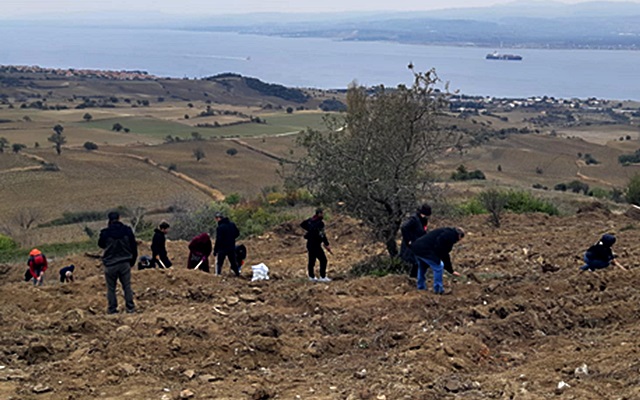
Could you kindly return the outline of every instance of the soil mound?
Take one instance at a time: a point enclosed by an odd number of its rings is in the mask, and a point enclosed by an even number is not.
[[[46,286],[39,288],[21,282],[24,265],[3,266],[0,292],[0,399],[169,399],[192,398],[241,399],[439,399],[640,398],[638,381],[640,337],[639,248],[640,232],[628,217],[590,213],[572,217],[551,217],[544,215],[506,215],[501,230],[492,229],[482,215],[460,222],[469,234],[453,251],[454,265],[464,276],[445,280],[447,294],[440,296],[415,290],[415,282],[406,276],[352,277],[348,272],[352,265],[384,250],[367,239],[360,224],[338,217],[327,227],[335,254],[329,258],[330,283],[311,283],[306,278],[306,252],[298,224],[286,224],[265,235],[244,241],[250,252],[241,278],[233,277],[227,265],[222,277],[186,270],[186,242],[169,242],[169,252],[176,266],[171,270],[134,270],[132,279],[138,313],[107,316],[104,282],[99,261],[82,255],[55,261]],[[615,249],[628,272],[612,268],[592,273],[578,273],[583,251],[606,231],[618,232]],[[76,265],[77,282],[64,285],[55,282],[57,268],[72,262]],[[251,283],[249,265],[263,262],[270,267],[270,280]],[[432,228],[448,225],[448,221],[433,221]]]

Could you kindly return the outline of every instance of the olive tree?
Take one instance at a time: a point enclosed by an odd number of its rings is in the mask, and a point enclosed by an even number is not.
[[[388,252],[392,257],[398,254],[396,238],[403,219],[407,212],[415,208],[416,203],[434,192],[430,171],[435,155],[457,144],[460,139],[454,132],[440,127],[436,120],[446,101],[446,95],[439,93],[434,87],[438,79],[434,70],[423,73],[415,72],[410,64],[415,79],[412,86],[401,85],[394,89],[378,86],[372,93],[362,86],[351,85],[347,94],[347,111],[343,116],[325,119],[328,130],[324,131],[309,130],[299,138],[299,143],[307,150],[307,155],[296,163],[294,171],[289,177],[289,184],[305,186],[323,202],[343,205],[345,213],[361,220],[372,229],[377,238],[385,243]]]

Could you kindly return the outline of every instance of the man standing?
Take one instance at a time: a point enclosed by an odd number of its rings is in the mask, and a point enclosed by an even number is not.
[[[308,276],[311,281],[329,282],[332,280],[326,276],[327,258],[322,247],[323,243],[328,252],[332,253],[329,243],[324,230],[323,213],[322,209],[318,208],[315,212],[314,216],[302,222],[300,226],[307,232],[303,237],[307,240],[308,262]],[[319,278],[315,277],[314,269],[316,260],[320,262]]]
[[[411,250],[411,246],[417,239],[426,234],[428,227],[428,220],[432,211],[430,205],[425,203],[419,208],[416,211],[401,227],[402,238],[400,254],[403,261],[404,261],[411,266],[410,275],[412,277],[416,277],[417,273],[418,265],[414,255]]]
[[[25,281],[33,280],[34,285],[42,286],[44,279],[44,272],[48,269],[48,264],[47,260],[45,256],[41,251],[36,248],[34,248],[29,254],[28,262],[27,263],[29,267],[25,274]]]
[[[98,244],[100,248],[104,249],[102,260],[103,260],[107,289],[108,313],[113,314],[117,313],[117,300],[115,291],[117,282],[119,279],[124,291],[125,303],[127,313],[135,313],[135,308],[133,298],[133,293],[131,287],[131,267],[134,266],[138,256],[137,245],[134,234],[131,228],[121,223],[119,213],[114,211],[108,214],[108,227],[101,230]]]
[[[416,257],[418,265],[417,286],[418,290],[426,290],[426,285],[425,276],[427,267],[432,269],[434,282],[433,287],[436,294],[444,294],[443,281],[443,269],[452,274],[458,276],[459,274],[453,271],[450,254],[454,244],[461,240],[464,236],[464,231],[460,228],[440,228],[434,230],[419,238],[412,244],[411,249]]]
[[[239,235],[239,231],[236,225],[220,212],[215,213],[215,219],[218,225],[216,231],[216,238],[213,253],[214,251],[214,257],[217,257],[216,264],[216,275],[221,275],[223,265],[225,258],[229,259],[231,269],[237,277],[241,274],[237,263],[235,251],[235,242]]]
[[[166,234],[168,233],[170,225],[166,221],[162,221],[159,225],[154,231],[154,235],[152,239],[151,249],[152,251],[152,268],[170,268],[172,264],[168,257],[166,247]]]

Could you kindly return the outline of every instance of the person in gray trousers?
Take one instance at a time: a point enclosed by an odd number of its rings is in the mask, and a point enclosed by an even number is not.
[[[124,291],[125,304],[127,313],[135,313],[135,308],[131,286],[131,267],[134,266],[138,256],[136,239],[132,229],[119,221],[120,217],[118,212],[113,211],[108,214],[108,227],[101,230],[98,244],[100,248],[104,249],[102,260],[104,265],[104,269],[107,288],[108,314],[114,314],[118,312],[117,307],[116,285],[119,279]]]

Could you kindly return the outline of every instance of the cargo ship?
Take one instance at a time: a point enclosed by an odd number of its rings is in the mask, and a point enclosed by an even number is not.
[[[522,56],[518,55],[510,54],[502,54],[495,51],[495,52],[487,54],[486,57],[487,60],[507,60],[520,61],[523,59]]]

